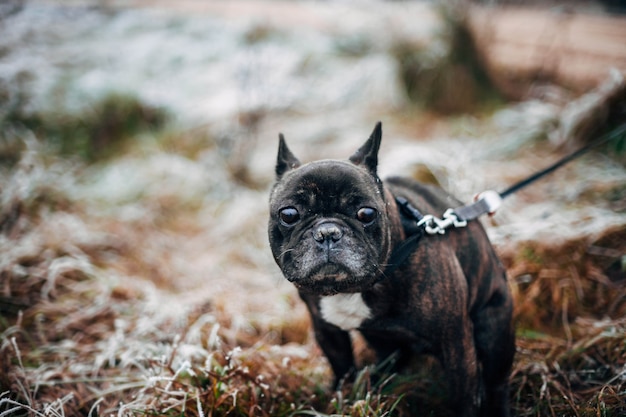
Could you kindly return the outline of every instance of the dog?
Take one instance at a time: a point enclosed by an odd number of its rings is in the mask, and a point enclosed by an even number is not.
[[[399,201],[407,202],[422,213],[438,214],[461,203],[439,188],[402,177],[393,177],[382,181],[377,174],[378,153],[382,137],[382,128],[379,122],[367,141],[347,160],[323,160],[302,164],[290,150],[281,133],[275,170],[276,180],[270,194],[269,242],[273,256],[286,279],[295,285],[310,314],[316,340],[327,358],[335,376],[335,388],[356,371],[350,331],[358,330],[381,363],[394,354],[396,367],[400,370],[415,354],[431,354],[441,362],[448,400],[454,416],[509,416],[509,380],[515,349],[515,339],[512,318],[513,304],[504,269],[479,221],[469,221],[467,227],[450,229],[444,234],[424,236],[402,263],[388,270],[391,255],[410,235]]]

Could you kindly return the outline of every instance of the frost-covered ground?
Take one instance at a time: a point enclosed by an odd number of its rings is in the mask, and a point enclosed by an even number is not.
[[[265,185],[271,181],[274,147],[278,132],[283,132],[303,159],[346,156],[366,137],[376,120],[383,120],[386,134],[382,157],[382,172],[387,175],[418,162],[440,169],[448,188],[466,199],[487,187],[502,187],[557,158],[547,149],[530,162],[525,158],[523,137],[559,118],[558,107],[540,103],[527,103],[498,112],[493,118],[497,127],[489,130],[480,127],[486,123],[468,117],[455,119],[453,130],[422,132],[393,118],[409,106],[390,50],[398,41],[433,42],[433,54],[438,52],[436,33],[442,29],[435,10],[428,3],[334,2],[206,2],[190,1],[173,3],[144,1],[97,7],[87,3],[26,2],[21,12],[3,18],[0,80],[10,88],[28,92],[28,109],[58,112],[82,110],[108,92],[127,92],[150,104],[170,109],[181,127],[207,129],[211,134],[235,142],[251,142],[247,157],[252,176]],[[571,168],[572,180],[564,198],[570,201],[590,183],[623,181],[623,170],[609,161],[597,158],[577,164],[585,181]],[[201,181],[202,174],[190,166],[189,181]],[[257,115],[260,120],[251,127],[243,120],[249,114]],[[172,163],[168,170],[185,169],[185,163]],[[609,211],[596,216],[619,222]],[[414,124],[418,126],[421,115],[414,109]],[[119,192],[124,199],[129,190],[120,185]],[[108,172],[109,184],[115,184],[114,172]],[[217,168],[204,175],[220,176]],[[523,159],[519,167],[511,156]],[[118,175],[128,163],[121,161]],[[147,165],[162,166],[157,160]],[[566,179],[558,176],[551,183]],[[193,188],[185,192],[198,195]]]
[[[380,157],[382,174],[429,175],[465,201],[487,188],[501,189],[558,159],[564,152],[549,142],[535,140],[560,121],[563,105],[542,102],[507,104],[492,115],[439,117],[409,104],[391,48],[400,41],[424,43],[437,55],[441,22],[431,4],[418,2],[284,2],[280,1],[87,3],[34,1],[0,19],[0,84],[12,100],[24,95],[23,111],[59,114],[83,111],[109,92],[131,93],[147,104],[167,109],[175,117],[168,132],[134,138],[134,146],[117,156],[88,166],[73,159],[46,156],[46,149],[25,134],[29,149],[20,169],[2,170],[3,213],[8,213],[12,203],[42,189],[59,188],[65,202],[33,221],[19,223],[24,237],[17,242],[3,236],[0,266],[15,277],[29,276],[33,260],[41,257],[47,283],[42,291],[45,300],[67,270],[100,277],[101,294],[85,315],[97,321],[111,299],[125,300],[116,305],[111,337],[94,346],[95,369],[131,364],[139,357],[178,356],[169,369],[186,370],[185,364],[219,344],[217,334],[231,346],[260,339],[274,344],[279,338],[307,343],[281,355],[302,359],[316,350],[307,335],[305,312],[292,287],[282,279],[266,244],[267,195],[272,180],[278,132],[284,133],[294,153],[304,161],[325,157],[346,158],[367,138],[376,121],[383,120],[384,138]],[[625,200],[626,169],[605,155],[594,154],[577,161],[505,202],[498,214],[486,222],[490,236],[502,251],[528,240],[556,244],[572,239],[594,239],[610,229],[626,227]],[[196,326],[169,344],[157,342],[174,336],[158,329],[179,329],[187,321]],[[30,373],[31,380],[55,380],[43,367]],[[153,339],[149,352],[124,341]],[[128,299],[141,299],[132,311],[141,318],[123,314]],[[211,311],[195,323],[191,318],[199,308]],[[15,353],[6,335],[2,349]],[[212,326],[208,336],[199,331],[207,322]],[[139,373],[150,374],[151,368],[142,363]],[[67,344],[56,346],[61,351],[74,349]],[[7,289],[16,283],[5,277]]]

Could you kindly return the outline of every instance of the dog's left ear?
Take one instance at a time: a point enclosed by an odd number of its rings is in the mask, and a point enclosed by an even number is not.
[[[378,122],[369,138],[349,159],[353,164],[366,167],[370,173],[376,176],[378,159],[378,153],[382,137],[382,126],[381,122]]]
[[[300,161],[295,157],[288,147],[284,138],[282,132],[279,136],[279,146],[275,171],[277,179],[280,179],[284,173],[301,165]]]

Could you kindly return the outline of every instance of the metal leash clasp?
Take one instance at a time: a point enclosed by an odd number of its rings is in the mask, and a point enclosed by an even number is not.
[[[416,224],[419,226],[424,226],[425,232],[432,235],[437,234],[445,234],[446,229],[452,226],[456,228],[467,226],[467,221],[463,220],[459,220],[453,209],[449,208],[443,215],[442,219],[436,217],[432,215],[426,215]]]

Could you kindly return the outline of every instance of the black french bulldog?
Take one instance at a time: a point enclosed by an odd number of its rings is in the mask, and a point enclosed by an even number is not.
[[[377,175],[378,152],[382,135],[381,123],[378,123],[371,136],[347,161],[325,160],[301,164],[288,148],[281,134],[276,167],[276,181],[270,197],[269,241],[273,255],[285,277],[297,287],[310,312],[317,341],[328,359],[335,375],[335,385],[354,371],[355,364],[349,330],[358,330],[381,361],[393,354],[397,355],[397,365],[402,366],[415,353],[433,354],[441,362],[448,389],[449,400],[455,416],[509,416],[508,380],[515,350],[511,298],[504,270],[479,221],[471,221],[465,228],[449,229],[445,235],[425,236],[406,260],[389,273],[387,267],[392,253],[408,235],[396,197],[402,197],[424,214],[439,214],[461,203],[440,189],[405,178],[395,177],[382,182]]]

